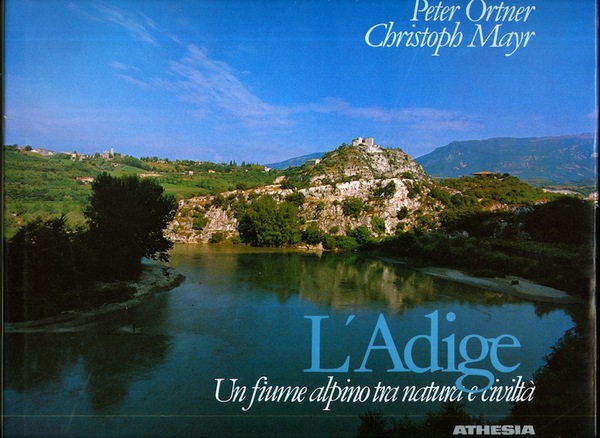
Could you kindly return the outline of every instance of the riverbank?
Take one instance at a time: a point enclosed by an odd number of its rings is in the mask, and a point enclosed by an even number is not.
[[[572,296],[563,291],[549,287],[543,286],[525,279],[516,276],[496,277],[492,278],[488,277],[476,277],[455,269],[428,267],[423,268],[417,268],[418,271],[435,277],[457,282],[496,292],[509,294],[523,299],[540,302],[564,304],[582,304],[583,300]]]
[[[141,273],[137,280],[119,283],[122,287],[135,289],[133,297],[127,300],[105,304],[91,310],[70,310],[55,316],[38,320],[8,323],[4,323],[4,333],[35,332],[66,332],[83,331],[91,325],[89,319],[96,316],[136,306],[140,304],[156,293],[170,290],[178,286],[186,278],[172,267],[155,264],[143,264]],[[97,283],[96,288],[100,290],[114,286],[112,283]]]

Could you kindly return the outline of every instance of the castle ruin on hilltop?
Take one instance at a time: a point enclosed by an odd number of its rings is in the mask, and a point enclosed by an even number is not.
[[[352,146],[358,146],[362,144],[368,146],[374,146],[374,139],[371,137],[366,138],[358,137],[352,140]]]
[[[359,137],[352,140],[352,146],[356,147],[363,146],[363,149],[368,153],[373,154],[383,152],[380,146],[374,143],[373,137],[363,138]]]

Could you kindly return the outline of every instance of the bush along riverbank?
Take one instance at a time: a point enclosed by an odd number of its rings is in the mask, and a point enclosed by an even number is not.
[[[437,230],[426,232],[418,230],[408,233],[401,233],[376,245],[368,245],[364,248],[385,256],[399,257],[416,266],[435,266],[464,270],[481,277],[495,277],[518,276],[546,286],[562,290],[579,299],[589,302],[593,294],[594,256],[594,227],[595,207],[593,203],[578,198],[565,196],[547,203],[516,210],[512,212],[478,212],[456,216],[446,222]]]
[[[150,298],[153,294],[170,290],[178,286],[186,277],[170,267],[159,264],[149,264],[143,263],[139,275],[135,280],[112,282],[97,282],[93,284],[83,294],[76,291],[67,292],[73,299],[71,308],[67,310],[62,310],[59,314],[39,319],[16,322],[9,322],[4,324],[4,331],[8,333],[25,332],[56,332],[77,331],[87,328],[89,318],[124,309],[128,309],[140,304]]]
[[[85,212],[87,219],[87,229],[72,230],[67,227],[65,216],[44,221],[39,218],[25,225],[10,239],[4,239],[5,268],[4,285],[4,321],[11,322],[36,320],[54,316],[66,311],[80,310],[85,311],[105,304],[132,299],[138,290],[129,283],[141,278],[143,257],[166,262],[172,243],[163,236],[163,231],[175,212],[177,205],[173,197],[165,195],[162,187],[152,180],[141,180],[136,177],[115,178],[107,174],[102,174],[94,181],[89,205]],[[103,282],[105,286],[99,287],[99,282]]]
[[[566,245],[555,245],[546,243],[458,236],[450,236],[441,232],[424,234],[404,233],[379,244],[365,247],[365,251],[379,256],[400,258],[411,266],[420,268],[433,266],[456,269],[468,272],[474,277],[500,278],[521,277],[547,287],[558,289],[566,292],[577,300],[588,302],[593,291],[593,276],[592,247],[583,247],[579,248]]]

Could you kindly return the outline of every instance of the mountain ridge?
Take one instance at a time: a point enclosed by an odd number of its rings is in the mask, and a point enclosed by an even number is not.
[[[596,135],[592,133],[541,137],[500,137],[481,140],[454,141],[431,152],[415,159],[433,178],[454,178],[467,175],[480,171],[490,171],[498,173],[508,173],[524,180],[543,180],[559,183],[587,180],[596,178],[596,168],[597,152],[595,148]]]
[[[316,152],[311,154],[303,155],[298,157],[294,157],[289,159],[278,162],[270,163],[265,164],[266,167],[273,169],[279,170],[283,170],[289,167],[300,166],[306,163],[306,161],[314,159],[320,159],[327,152]]]

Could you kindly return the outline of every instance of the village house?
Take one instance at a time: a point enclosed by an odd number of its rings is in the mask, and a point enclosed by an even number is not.
[[[42,148],[34,148],[36,149],[32,149],[31,152],[39,154],[43,156],[50,156],[54,155],[54,151]]]
[[[70,157],[71,161],[81,161],[87,158],[87,155],[85,154],[80,154],[76,152],[74,152],[70,154]]]
[[[102,158],[106,160],[110,160],[110,159],[114,158],[114,148],[111,147],[109,151],[104,151],[101,155]]]
[[[477,171],[479,172],[475,172],[471,174],[477,177],[478,176],[489,177],[494,176],[498,176],[499,174],[495,172],[487,171]]]
[[[90,176],[87,176],[83,177],[77,177],[76,180],[80,183],[85,184],[89,184],[93,182],[94,181],[94,177]]]

